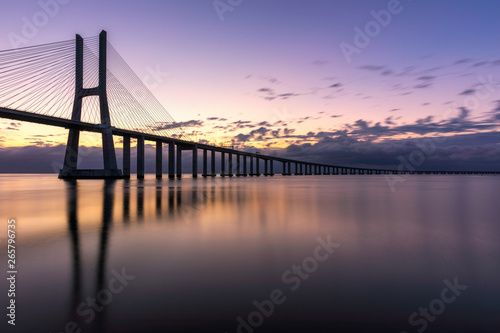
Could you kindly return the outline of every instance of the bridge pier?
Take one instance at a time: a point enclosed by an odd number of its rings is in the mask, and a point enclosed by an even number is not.
[[[123,175],[125,179],[129,179],[130,177],[130,165],[131,161],[130,156],[130,137],[128,136],[124,136],[123,139]]]
[[[192,176],[193,178],[197,178],[198,174],[198,147],[195,143],[192,149]]]
[[[240,154],[236,154],[236,176],[239,177],[241,176],[241,161],[240,163],[241,156]]]
[[[207,166],[208,168],[207,161],[207,149],[203,149],[203,166],[202,177],[206,177],[208,176],[207,171]]]
[[[144,137],[140,135],[137,139],[137,178],[139,179],[143,179],[144,177],[145,160],[144,159]]]
[[[221,171],[220,176],[223,177],[225,176],[225,153],[223,152],[221,152]]]
[[[175,143],[173,142],[169,142],[168,145],[168,177],[171,179],[175,178]]]
[[[215,164],[216,166],[216,161],[215,150],[212,149],[211,152],[211,177],[216,177],[216,169]]]
[[[232,153],[228,153],[228,164],[229,172],[228,176],[231,177],[233,176],[233,158]]]
[[[176,169],[177,177],[179,180],[182,176],[182,149],[180,144],[178,144],[176,145],[177,155],[177,167]]]
[[[258,157],[256,157],[256,174],[254,175],[258,176],[262,175],[260,173],[260,161]]]
[[[268,159],[264,159],[264,176],[268,176],[269,175],[268,172]]]
[[[250,174],[248,175],[253,176],[254,176],[254,167],[253,156],[250,156]]]
[[[247,156],[245,155],[243,155],[243,176],[247,176]]]
[[[270,161],[270,176],[274,176],[274,162],[273,164],[274,160],[272,158]]]
[[[162,141],[158,140],[156,142],[156,177],[157,179],[161,179],[162,178],[163,168],[162,153],[163,145]]]

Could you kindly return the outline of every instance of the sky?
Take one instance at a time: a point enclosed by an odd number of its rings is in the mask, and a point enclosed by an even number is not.
[[[75,34],[93,38],[102,30],[108,31],[108,40],[192,140],[307,161],[362,167],[401,167],[425,170],[500,170],[500,22],[498,18],[500,3],[494,1],[364,0],[222,0],[144,1],[46,0],[34,1],[4,0],[0,14],[0,50],[74,39]],[[0,172],[52,172],[55,164],[62,162],[67,130],[45,126],[0,119]],[[99,164],[99,137],[94,134],[82,133],[81,145],[88,147],[87,167]]]

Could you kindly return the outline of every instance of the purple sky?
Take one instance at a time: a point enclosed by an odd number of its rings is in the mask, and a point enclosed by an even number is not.
[[[174,118],[194,140],[234,146],[248,150],[313,161],[356,166],[397,167],[403,160],[411,160],[417,169],[500,169],[500,101],[500,24],[497,17],[500,7],[497,2],[404,0],[392,1],[317,0],[313,1],[284,0],[156,1],[6,1],[2,5],[0,16],[0,50],[72,39],[76,33],[88,38],[97,35],[102,29],[107,30],[110,42]],[[1,163],[0,172],[17,172],[26,161],[31,161],[26,171],[50,171],[52,162],[62,160],[60,144],[65,142],[66,131],[48,127],[0,119],[0,159],[11,163]],[[94,147],[100,139],[94,135],[84,134],[82,144]]]

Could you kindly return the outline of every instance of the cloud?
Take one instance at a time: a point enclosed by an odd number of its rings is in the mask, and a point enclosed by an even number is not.
[[[205,123],[204,122],[200,120],[190,120],[188,121],[167,123],[165,123],[152,128],[154,130],[165,130],[179,128],[197,127],[201,126]]]
[[[334,84],[329,86],[329,88],[338,88],[342,87],[342,84],[340,83],[336,83]]]
[[[470,95],[475,93],[477,91],[474,89],[467,89],[463,91],[458,95]]]
[[[392,121],[392,118],[394,117],[390,116],[386,118],[384,122],[389,125],[392,125],[396,124]]]
[[[385,66],[369,65],[364,65],[360,67],[359,68],[359,69],[373,71],[377,71],[381,70],[385,68]]]
[[[287,99],[293,97],[298,96],[301,94],[293,93],[284,93],[278,94],[271,88],[264,87],[257,90],[258,92],[265,93],[264,99],[267,100],[271,101],[277,99]]]
[[[299,96],[299,94],[291,93],[284,93],[286,94],[281,94],[277,95],[277,97],[283,99],[287,99],[291,97]]]
[[[343,166],[397,169],[400,163],[400,158],[407,158],[413,152],[420,149],[424,143],[429,146],[423,162],[417,169],[422,170],[474,170],[497,171],[500,160],[500,148],[497,143],[500,139],[500,133],[477,133],[447,137],[436,137],[402,141],[398,140],[379,142],[361,141],[349,135],[341,135],[334,138],[326,137],[314,144],[308,143],[290,145],[290,146],[277,152],[280,157]]]
[[[454,62],[455,65],[459,65],[467,63],[470,63],[472,60],[468,58],[464,58],[466,59],[461,59]]]
[[[207,120],[212,121],[227,121],[227,119],[226,118],[212,117],[208,117]]]

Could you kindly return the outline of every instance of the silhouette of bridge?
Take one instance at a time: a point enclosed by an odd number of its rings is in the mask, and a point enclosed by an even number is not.
[[[202,173],[203,177],[214,176],[218,173],[222,176],[274,176],[274,162],[282,163],[282,175],[411,174],[496,174],[500,172],[420,171],[363,168],[333,165],[303,161],[265,155],[194,142],[184,132],[107,40],[107,33],[103,30],[99,36],[84,39],[78,35],[72,40],[17,49],[0,51],[0,117],[69,129],[63,167],[58,174],[61,179],[97,179],[130,178],[131,163],[130,146],[131,138],[137,139],[137,178],[144,178],[145,166],[145,141],[156,142],[156,177],[161,178],[163,174],[163,144],[168,145],[168,177],[182,177],[182,151],[192,151],[192,177],[198,177],[198,151],[202,149]],[[80,131],[101,133],[104,169],[78,169]],[[118,169],[113,136],[121,136],[123,140],[123,170]],[[216,154],[219,154],[220,164],[216,169]]]

